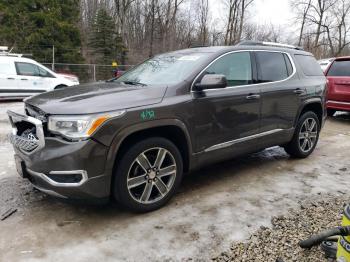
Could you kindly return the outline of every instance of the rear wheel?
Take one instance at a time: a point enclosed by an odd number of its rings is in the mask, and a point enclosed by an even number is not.
[[[327,115],[330,117],[334,116],[334,115],[336,112],[336,110],[332,109],[327,109]]]
[[[128,150],[117,164],[115,174],[113,186],[113,194],[116,200],[125,207],[137,212],[148,212],[160,208],[169,201],[176,191],[182,179],[183,167],[182,158],[178,149],[171,141],[160,137],[154,137],[137,143]]]
[[[319,120],[317,116],[314,112],[307,112],[302,115],[298,121],[298,123],[294,133],[293,138],[289,144],[284,147],[287,153],[294,157],[301,158],[305,158],[309,156],[314,150],[317,144],[319,136],[320,126]]]

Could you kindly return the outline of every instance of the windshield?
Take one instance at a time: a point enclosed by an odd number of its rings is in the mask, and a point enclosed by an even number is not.
[[[198,53],[187,55],[182,54],[178,53],[170,53],[156,56],[148,60],[132,69],[117,79],[113,80],[116,82],[122,82],[131,84],[152,85],[160,85],[165,84],[167,85],[176,84],[182,81],[187,78],[200,63],[207,58],[207,55],[203,53]]]

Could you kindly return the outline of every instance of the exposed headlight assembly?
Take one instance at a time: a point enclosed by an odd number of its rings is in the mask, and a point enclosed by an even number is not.
[[[67,138],[74,140],[78,140],[85,139],[91,136],[103,123],[112,118],[120,117],[125,114],[126,110],[119,110],[119,111],[90,115],[69,115],[49,116],[48,123],[48,128],[51,132],[55,134],[59,134]]]

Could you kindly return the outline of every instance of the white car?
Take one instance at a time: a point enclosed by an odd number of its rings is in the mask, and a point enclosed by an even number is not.
[[[325,72],[328,67],[333,61],[336,58],[328,58],[326,59],[318,60],[318,62],[320,65],[322,70]]]
[[[0,52],[0,98],[22,98],[45,92],[64,87],[78,85],[79,83],[78,78],[72,75],[59,74],[54,72],[41,64],[31,59],[22,57],[21,55]]]

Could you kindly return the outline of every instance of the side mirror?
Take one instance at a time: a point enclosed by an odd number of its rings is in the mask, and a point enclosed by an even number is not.
[[[200,83],[197,83],[195,86],[196,90],[201,91],[207,89],[216,89],[223,88],[227,87],[227,80],[225,76],[224,75],[214,74],[207,74],[205,75],[204,75]]]

